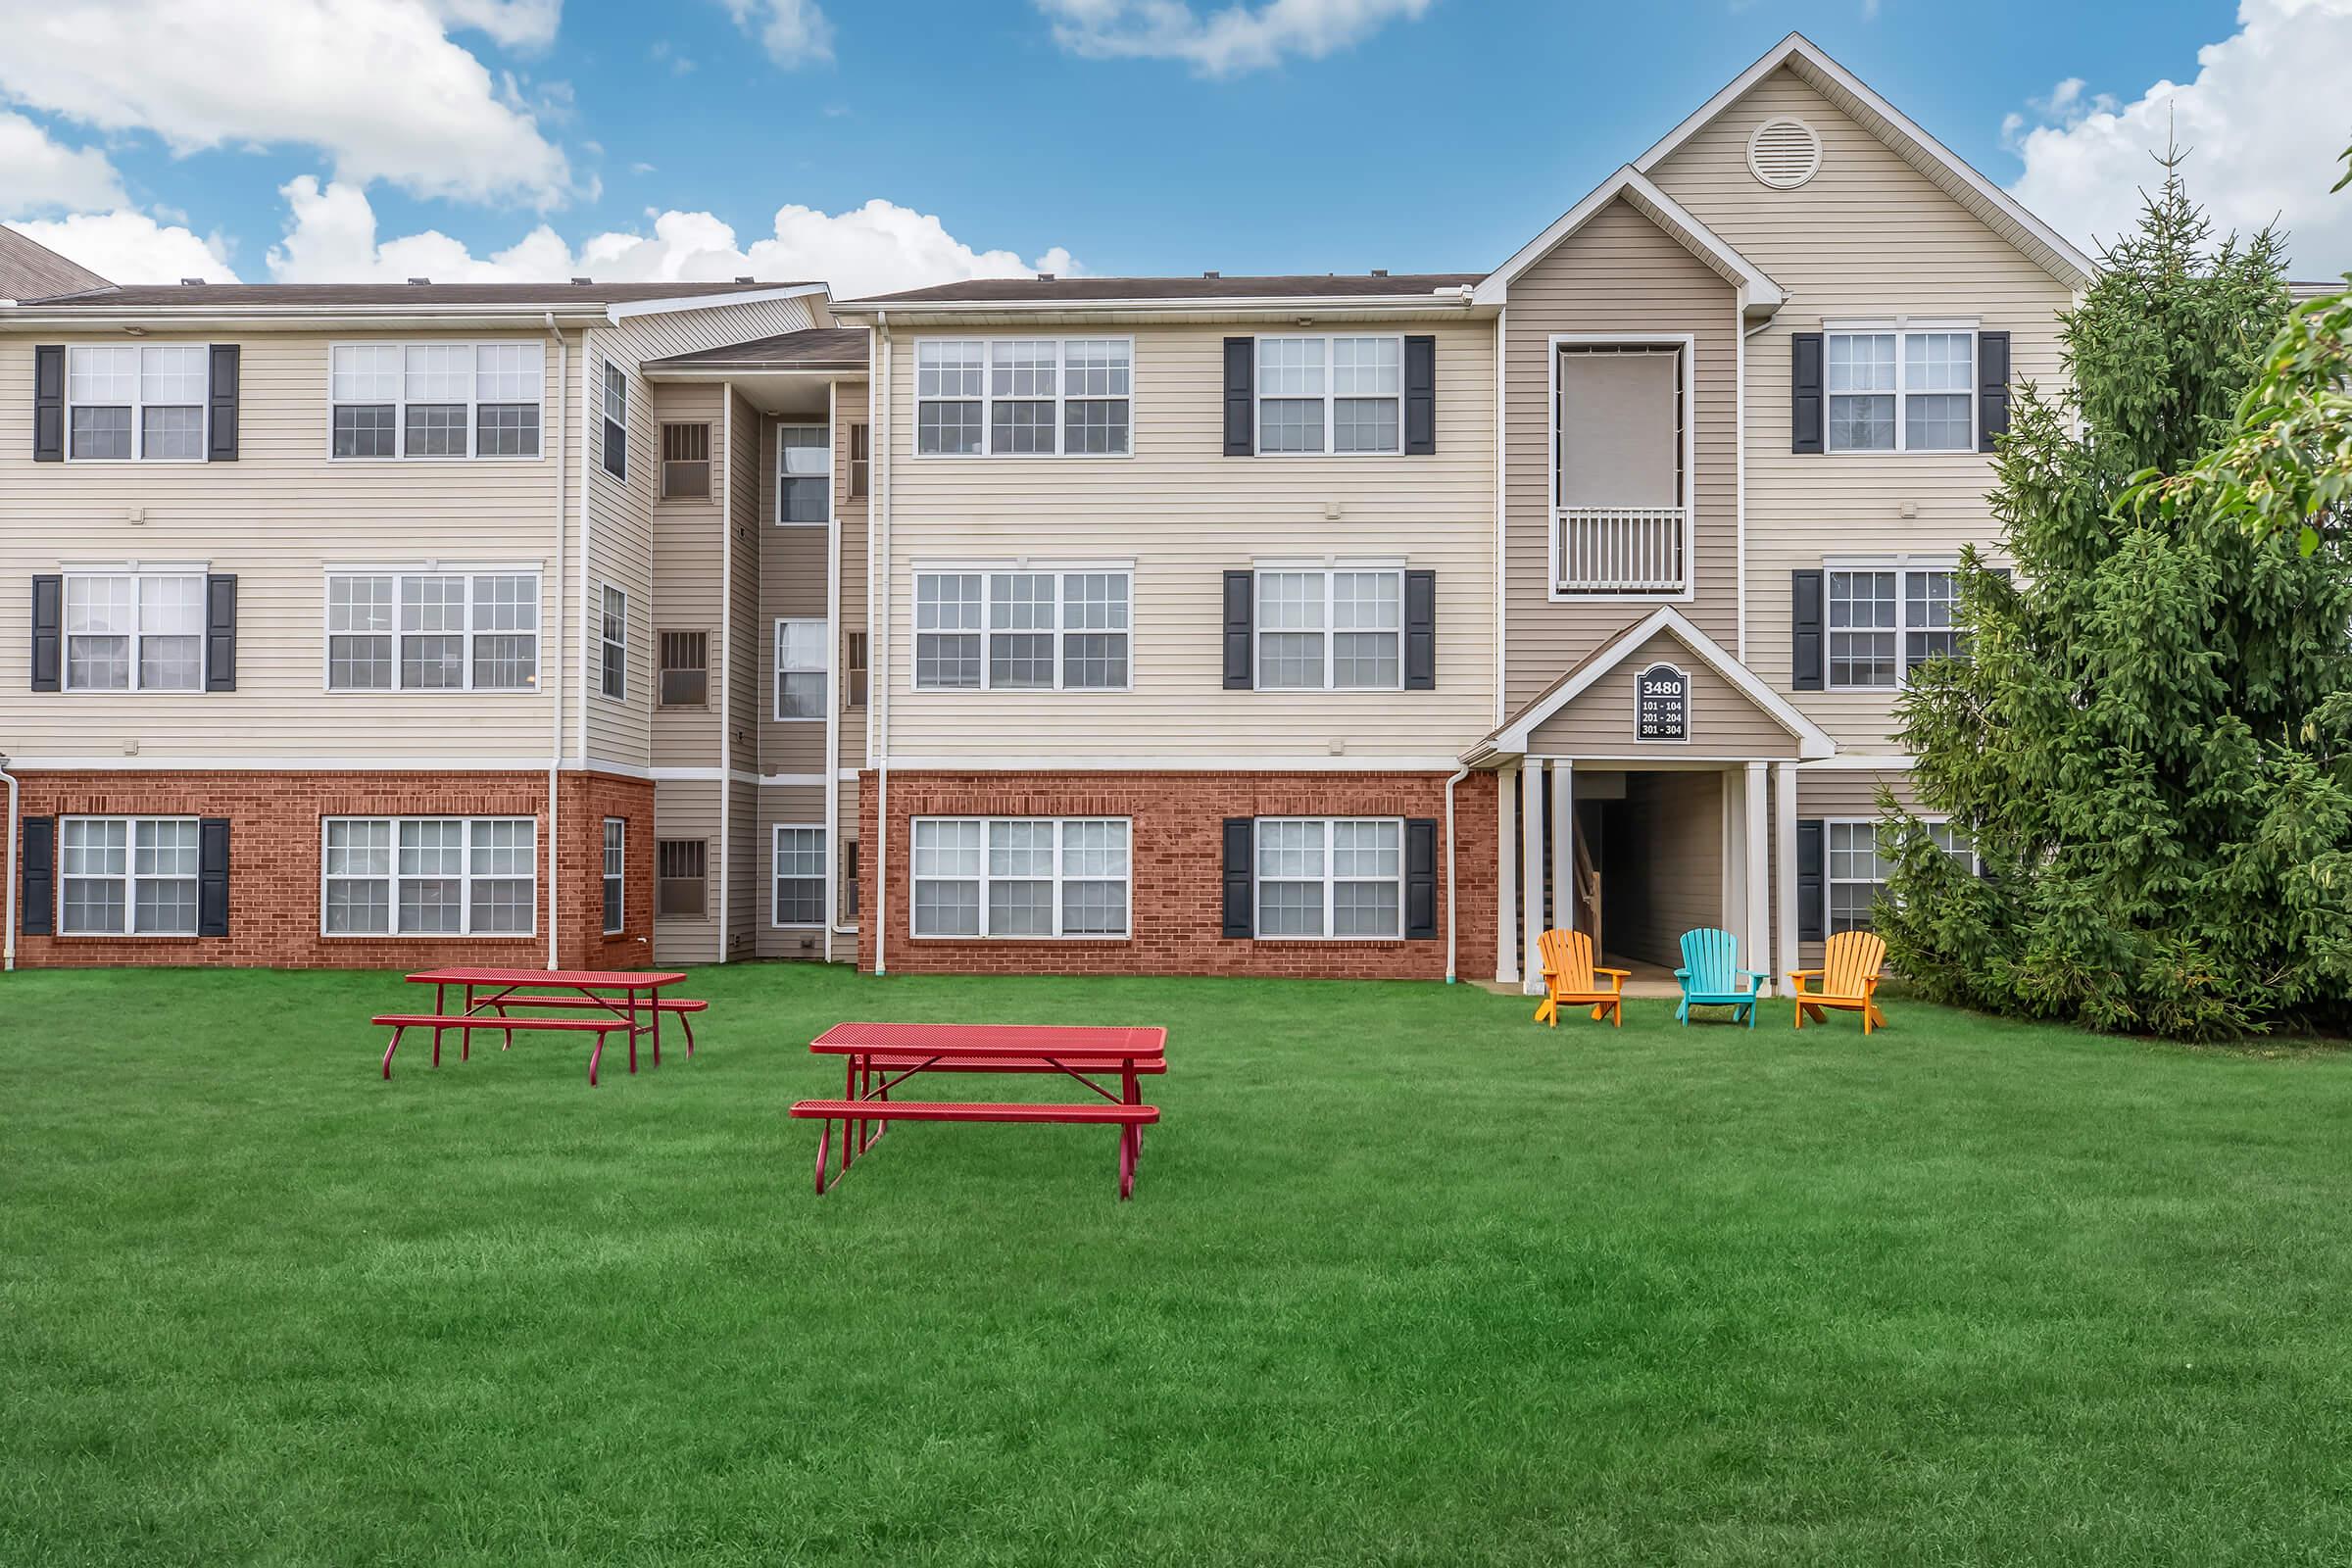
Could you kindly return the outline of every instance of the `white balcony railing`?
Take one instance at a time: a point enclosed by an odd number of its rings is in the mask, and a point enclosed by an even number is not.
[[[1675,508],[1566,508],[1555,512],[1555,589],[1561,594],[1678,594],[1686,588],[1689,556],[1689,509]]]

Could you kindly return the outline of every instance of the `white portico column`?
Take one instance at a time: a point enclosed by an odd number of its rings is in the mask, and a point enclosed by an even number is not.
[[[1770,838],[1767,828],[1767,763],[1753,760],[1745,764],[1743,787],[1745,817],[1743,839],[1745,853],[1743,931],[1740,945],[1743,966],[1773,973],[1769,901]]]
[[[1562,929],[1576,929],[1580,892],[1575,881],[1574,769],[1572,760],[1562,759],[1551,762],[1553,842],[1552,855],[1553,924]]]
[[[1786,976],[1799,966],[1796,850],[1797,830],[1797,772],[1793,764],[1782,761],[1775,766],[1774,808],[1775,811],[1774,859],[1778,874],[1777,914],[1780,958],[1775,966],[1776,989],[1787,984]]]
[[[1518,919],[1516,878],[1518,856],[1516,800],[1519,786],[1519,769],[1507,766],[1497,772],[1497,905],[1495,979],[1498,984],[1517,984],[1520,978],[1514,930]]]
[[[1523,763],[1522,776],[1526,786],[1521,807],[1521,828],[1523,855],[1523,907],[1522,959],[1523,989],[1529,996],[1543,993],[1540,939],[1544,923],[1543,797],[1546,764],[1542,759],[1529,759]]]

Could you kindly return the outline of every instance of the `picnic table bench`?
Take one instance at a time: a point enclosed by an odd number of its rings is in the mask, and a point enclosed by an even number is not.
[[[382,1077],[390,1078],[392,1058],[409,1028],[432,1030],[432,1065],[439,1066],[442,1035],[455,1031],[461,1035],[461,1060],[470,1059],[470,1034],[477,1029],[500,1031],[509,1050],[515,1030],[595,1034],[587,1079],[594,1088],[609,1034],[626,1033],[630,1073],[637,1072],[637,1037],[650,1035],[654,1065],[661,1065],[661,1019],[665,1014],[676,1016],[685,1030],[689,1058],[695,1047],[689,1015],[707,1009],[707,1001],[660,997],[659,990],[686,979],[681,972],[520,969],[451,967],[409,974],[407,982],[436,987],[433,1010],[378,1014],[370,1022],[394,1030],[382,1061]],[[512,1013],[514,1007],[591,1011],[592,1017],[551,1017]],[[455,987],[463,993],[459,1009],[452,1011],[448,993]]]

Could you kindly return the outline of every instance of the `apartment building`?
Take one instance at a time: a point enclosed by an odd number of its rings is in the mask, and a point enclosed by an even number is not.
[[[1782,969],[1870,909],[1878,790],[1908,794],[1891,710],[1909,668],[1951,644],[1952,570],[1962,545],[1998,543],[1984,498],[2014,385],[2060,375],[2056,318],[2089,277],[2089,261],[1806,40],[1792,35],[1492,270],[1431,275],[989,279],[839,302],[817,286],[89,290],[0,309],[0,559],[23,587],[0,598],[0,743],[23,786],[20,950],[24,961],[397,962],[452,938],[487,960],[849,958],[873,971],[1025,970],[1488,979],[1533,986],[1536,934],[1573,924],[1635,963],[1671,964],[1680,930],[1722,924]]]

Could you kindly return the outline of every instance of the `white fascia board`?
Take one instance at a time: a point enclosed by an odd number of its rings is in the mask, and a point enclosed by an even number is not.
[[[605,323],[604,310],[547,304],[514,306],[473,304],[434,306],[252,306],[82,308],[71,310],[0,309],[0,331],[32,330],[72,332],[143,326],[172,331],[222,327],[283,326],[304,328],[379,327],[389,324],[425,323],[453,330],[543,330],[549,315],[561,330]]]
[[[1473,306],[1483,303],[1468,284],[1420,296],[1338,296],[1153,298],[1031,301],[947,301],[910,304],[844,302],[831,307],[837,320],[870,323],[879,312],[889,311],[895,324],[920,323],[931,318],[946,319],[979,316],[1085,316],[1108,312],[1182,318],[1193,316],[1209,318],[1237,316],[1290,317],[1338,313],[1411,316],[1436,313],[1468,314]]]
[[[1766,316],[1778,310],[1786,297],[1777,282],[1661,190],[1634,166],[1625,166],[1613,173],[1478,285],[1473,296],[1480,304],[1500,307],[1507,299],[1509,284],[1621,196],[1727,281],[1744,291],[1745,308],[1751,313]]]
[[[766,287],[747,287],[744,291],[616,303],[607,306],[606,318],[614,325],[626,318],[818,296],[828,293],[827,285],[818,282]]]

